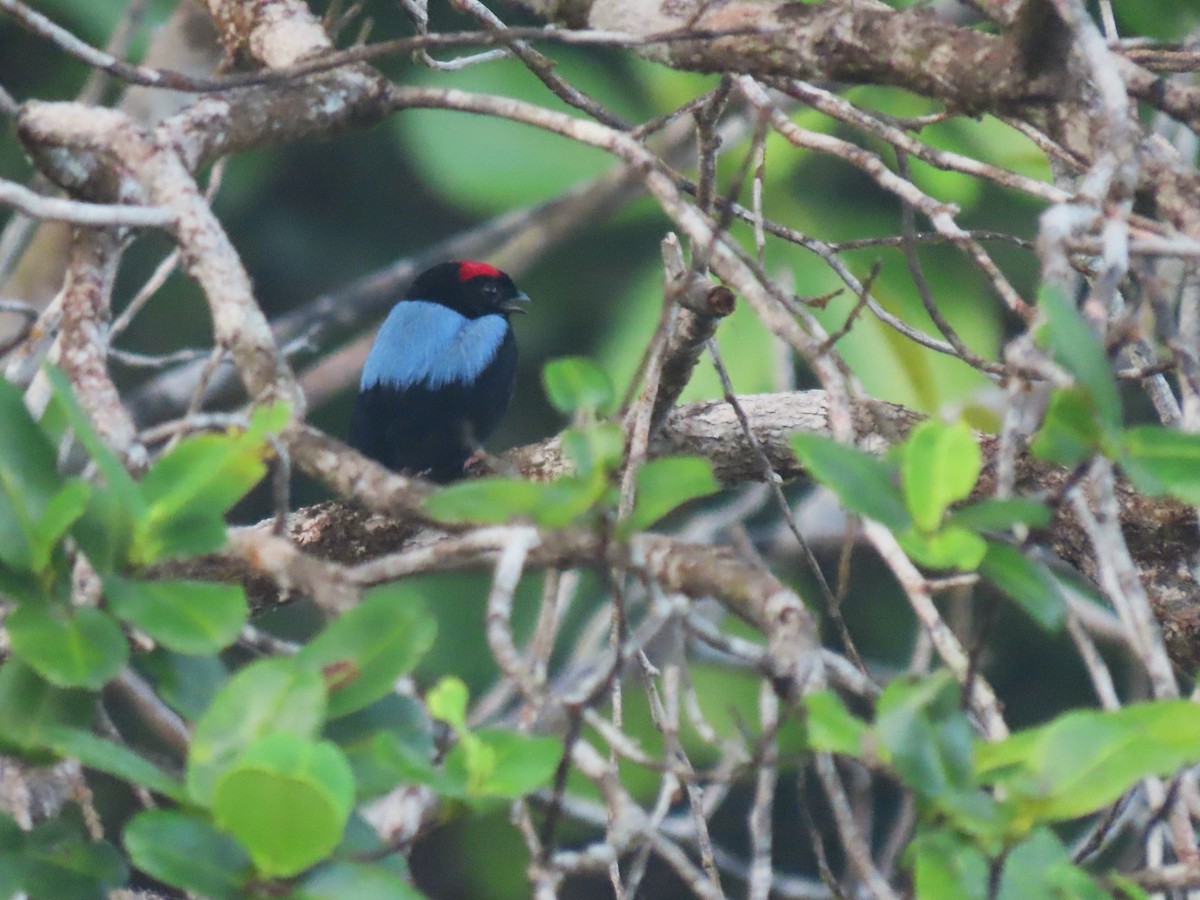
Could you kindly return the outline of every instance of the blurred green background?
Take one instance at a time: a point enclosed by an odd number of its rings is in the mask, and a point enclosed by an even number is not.
[[[487,218],[546,198],[611,168],[605,154],[520,125],[449,112],[415,111],[398,114],[379,127],[333,139],[248,152],[230,160],[214,207],[252,274],[262,307],[273,317]],[[490,447],[495,450],[544,437],[563,425],[542,397],[538,374],[546,359],[576,353],[597,357],[623,390],[658,319],[661,301],[660,240],[670,223],[644,197],[604,220],[585,221],[517,277],[534,301],[532,314],[516,322],[522,360],[514,404]],[[765,204],[767,216],[821,240],[836,241],[899,234],[897,200],[840,160],[794,149],[775,136],[767,142]],[[918,348],[865,314],[838,346],[869,394],[931,412],[962,409],[982,428],[995,421],[986,379],[960,362]],[[522,843],[501,809],[491,816],[453,819],[420,844],[411,860],[420,885],[435,898],[526,897]],[[1013,727],[1044,720],[1068,706],[1094,702],[1073,650],[1002,606],[985,663]],[[619,51],[547,46],[560,75],[633,122],[663,114],[716,85],[717,78],[670,71]],[[444,576],[420,581],[441,621],[440,637],[419,678],[455,672],[480,693],[496,675],[482,634],[485,577]],[[940,310],[976,352],[991,359],[1016,327],[977,270],[957,250],[929,245],[919,252]],[[846,616],[864,655],[884,672],[907,664],[915,634],[911,614],[880,565],[864,552],[856,554]],[[961,207],[960,225],[1035,238],[1040,204],[985,183],[913,161],[915,180],[925,191]],[[720,327],[719,343],[738,392],[751,393],[812,384],[744,304]],[[71,99],[87,77],[84,67],[0,18],[0,83],[18,98]],[[197,288],[176,273],[119,342],[123,348],[153,354],[208,344],[210,322]],[[1048,180],[1046,160],[1034,145],[998,120],[945,121],[920,132],[928,143]],[[391,58],[379,67],[399,83],[462,87],[567,108],[515,60],[491,62],[454,73],[433,71]],[[860,280],[881,263],[873,294],[904,321],[933,333],[899,249],[869,248],[842,254]],[[756,721],[757,679],[700,666],[695,673],[708,716],[729,730]],[[1178,40],[1200,21],[1200,3],[1121,0],[1114,4],[1123,33]],[[812,874],[814,861],[794,804],[810,803],[819,822],[822,807],[784,772],[778,805],[776,859],[781,870]],[[820,295],[843,287],[817,255],[780,241],[767,242],[767,270],[790,280],[800,295]],[[113,0],[41,0],[36,7],[93,44],[104,45],[125,4]],[[170,249],[166,239],[152,235],[138,239],[125,258],[115,294],[119,311]],[[855,103],[900,117],[936,112],[930,102],[890,89],[855,87],[843,92]],[[716,841],[743,857],[749,788],[728,798],[714,824]],[[1020,293],[1031,295],[1039,270],[1032,251],[992,242],[988,247]],[[372,41],[411,33],[399,3],[368,0]],[[0,177],[24,182],[32,173],[10,128],[0,140]],[[344,436],[353,387],[311,412],[312,422]],[[804,127],[829,131],[893,158],[888,149],[809,110],[793,116]],[[637,689],[626,692],[628,728],[652,748],[657,740]],[[152,0],[132,54],[136,58],[174,6],[172,0]],[[310,610],[276,615],[266,626],[300,636],[315,626]],[[684,399],[721,396],[712,366],[703,363]],[[530,575],[521,589],[518,627],[528,629],[542,580]],[[830,331],[840,327],[856,298],[843,293],[819,315]],[[721,185],[729,186],[747,148],[731,144],[722,158]],[[676,890],[669,876],[654,868],[643,896],[671,898]],[[607,897],[605,884],[600,880],[569,884],[564,897]],[[466,28],[470,23],[440,7],[432,11],[431,28]],[[577,628],[601,593],[590,579],[570,627]],[[651,798],[657,777],[630,769],[627,777]],[[767,513],[748,523],[753,536],[769,534],[775,520]],[[947,613],[969,623],[969,605],[997,602],[979,595]],[[507,6],[496,10],[514,25],[529,21]],[[808,579],[799,569],[779,572],[804,588]],[[121,370],[122,384],[133,384],[143,373]],[[698,764],[711,759],[690,735]],[[299,501],[317,498],[311,487],[301,487]],[[749,230],[736,225],[735,232],[750,244]]]

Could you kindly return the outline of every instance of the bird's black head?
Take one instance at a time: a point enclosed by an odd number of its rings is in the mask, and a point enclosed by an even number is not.
[[[519,290],[507,274],[486,263],[470,261],[449,261],[437,265],[421,273],[406,292],[404,299],[439,303],[470,319],[475,319],[488,314],[499,314],[506,317],[512,313],[525,311],[520,304],[528,302],[528,297]]]

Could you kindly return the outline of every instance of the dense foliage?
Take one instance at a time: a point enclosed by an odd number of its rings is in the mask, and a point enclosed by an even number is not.
[[[735,5],[589,0],[596,30],[582,29],[575,7],[369,3],[0,1],[0,210],[0,389],[0,897],[89,898],[132,887],[156,897],[836,897],[1137,897],[1198,887],[1200,706],[1187,699],[1196,679],[1200,484],[1200,232],[1198,3],[1056,0],[968,3],[757,3],[739,13],[779,17],[726,31],[706,18]],[[515,399],[481,475],[442,487],[379,469],[340,443],[370,333],[410,278],[433,261],[484,257],[516,276],[534,305],[515,325],[522,356]],[[942,68],[1012,43],[993,95],[962,106]],[[333,56],[341,49],[483,27],[452,46],[394,47],[362,62]],[[740,38],[819,31],[818,59],[744,48]],[[489,29],[548,23],[567,31],[520,44]],[[57,27],[140,68],[87,58]],[[688,34],[637,33],[660,14]],[[627,5],[622,35],[594,10]]]

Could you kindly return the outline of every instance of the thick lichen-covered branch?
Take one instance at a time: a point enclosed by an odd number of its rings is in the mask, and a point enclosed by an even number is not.
[[[290,431],[288,443],[297,466],[326,481],[343,496],[359,498],[355,504],[333,503],[299,510],[290,518],[290,533],[302,551],[356,566],[412,548],[412,553],[376,570],[374,578],[490,565],[499,551],[495,542],[473,542],[470,537],[441,537],[426,528],[422,503],[431,488],[424,481],[391,474],[328,436],[308,428]],[[1194,509],[1173,500],[1147,497],[1118,482],[1117,497],[1121,529],[1162,628],[1172,662],[1185,671],[1200,667],[1200,589],[1187,563],[1200,548]],[[728,487],[761,480],[763,471],[733,408],[722,400],[677,406],[651,443],[648,455],[693,454],[708,458],[717,477]],[[832,435],[830,396],[821,391],[745,396],[739,399],[757,441],[776,473],[787,479],[805,475],[789,444],[797,431]],[[877,454],[903,439],[920,417],[900,405],[860,400],[851,407],[856,444]],[[1035,537],[1090,578],[1100,572],[1087,532],[1066,504],[1061,504],[1051,528]],[[735,559],[708,546],[709,556],[671,556],[668,562],[689,561],[672,571],[675,588],[696,596],[712,590],[734,598],[726,573],[717,572]],[[532,566],[601,564],[605,558],[596,537],[573,531],[573,537],[548,537],[529,554]],[[503,459],[522,475],[535,480],[551,480],[569,470],[557,437],[510,450]],[[1017,460],[1017,488],[1022,491],[1056,498],[1067,483],[1071,473],[1022,455]],[[979,497],[992,495],[999,444],[994,438],[984,438],[985,469],[975,492]],[[755,587],[738,602],[765,601]],[[735,564],[736,580],[747,574]]]

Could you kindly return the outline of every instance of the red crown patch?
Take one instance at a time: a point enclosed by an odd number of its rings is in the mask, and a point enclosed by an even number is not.
[[[459,264],[459,269],[458,274],[459,280],[464,282],[473,278],[482,276],[493,277],[500,277],[503,273],[493,266],[487,263],[472,261],[464,261]]]

